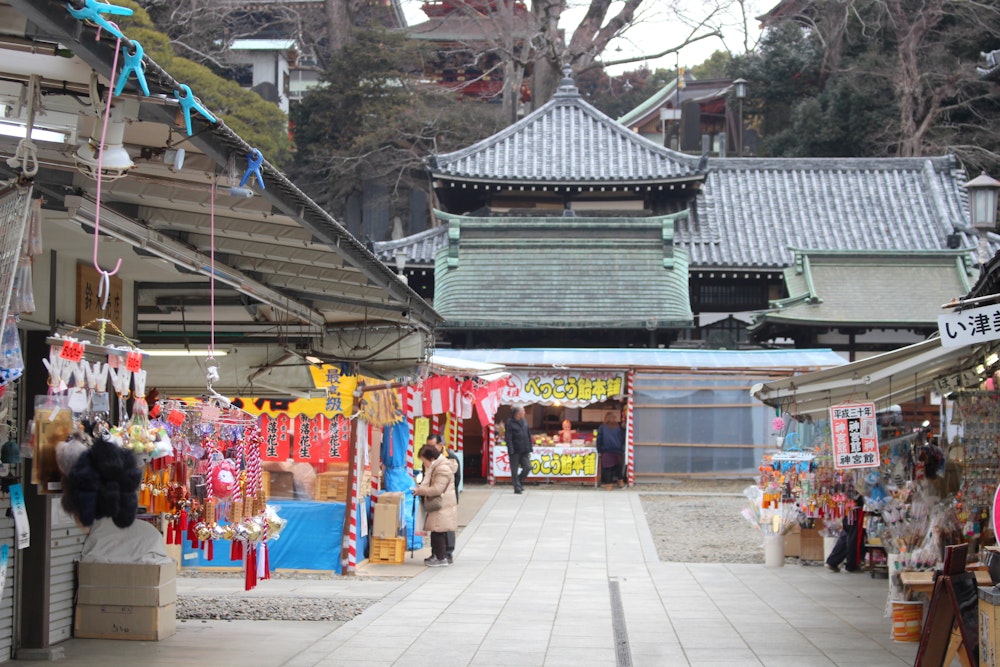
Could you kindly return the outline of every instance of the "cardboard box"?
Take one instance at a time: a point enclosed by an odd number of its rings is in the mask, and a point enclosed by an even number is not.
[[[823,537],[819,532],[823,525],[822,520],[816,519],[814,528],[802,528],[800,537],[801,543],[800,560],[823,561],[824,557]]]
[[[790,557],[800,557],[801,553],[801,527],[797,524],[785,535],[784,552],[785,556]]]
[[[375,505],[372,535],[379,538],[394,538],[398,536],[401,524],[401,505],[388,502],[383,502],[382,497],[386,494],[383,494]]]
[[[405,495],[403,492],[383,492],[377,496],[377,504],[383,504],[402,505]]]
[[[174,603],[163,606],[97,605],[77,604],[75,615],[75,636],[82,638],[139,640],[160,640],[174,635],[176,631],[176,609]]]
[[[269,479],[268,498],[295,499],[294,484],[294,480],[293,473],[289,471],[269,471]]]
[[[78,603],[84,605],[110,605],[159,607],[174,603],[176,599],[176,563],[172,562],[160,565],[148,564],[116,564],[80,562],[78,573],[79,586],[77,594]]]

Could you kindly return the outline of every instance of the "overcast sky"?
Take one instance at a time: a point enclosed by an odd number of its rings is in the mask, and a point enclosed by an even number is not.
[[[624,57],[657,53],[682,43],[691,33],[691,23],[708,16],[719,3],[712,0],[644,0],[645,9],[640,8],[635,24],[622,37],[611,42],[610,48],[604,52],[604,61],[611,61]],[[717,13],[725,41],[712,37],[684,47],[679,54],[680,65],[688,67],[699,64],[710,57],[715,50],[728,50],[735,54],[743,52],[743,32],[740,27],[739,5]],[[746,0],[751,49],[759,37],[758,23],[753,17],[769,9],[778,0]],[[570,8],[563,16],[562,27],[571,31],[584,15],[587,3],[583,0],[570,0]],[[420,9],[423,0],[401,0],[408,22],[412,25],[426,20],[426,16]],[[678,56],[671,54],[658,59],[645,61],[650,68],[674,68]],[[641,61],[609,69],[613,73],[636,69],[642,65]],[[678,19],[671,8],[674,4],[687,16],[688,24]],[[703,29],[701,33],[712,31]]]

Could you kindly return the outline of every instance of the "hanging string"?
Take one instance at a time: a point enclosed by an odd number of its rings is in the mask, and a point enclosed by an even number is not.
[[[219,381],[220,377],[218,369],[218,362],[214,359],[215,341],[215,224],[214,206],[217,181],[217,176],[212,182],[210,189],[210,264],[209,268],[210,290],[210,338],[206,363],[206,383],[210,394],[214,397],[228,403],[228,399],[222,398],[213,387],[214,383]]]
[[[214,204],[216,193],[217,179],[213,179],[210,192],[210,341],[208,351],[208,359],[214,360],[215,340],[215,227]]]
[[[97,148],[96,201],[94,228],[93,259],[94,268],[101,274],[98,291],[98,299],[102,299],[101,304],[101,309],[106,311],[110,294],[110,277],[116,274],[121,266],[122,259],[119,257],[114,269],[110,272],[104,270],[100,267],[98,259],[99,230],[101,206],[103,165],[102,163],[109,118],[111,111],[112,92],[109,86],[105,111],[103,118],[100,144]],[[117,69],[121,42],[120,37],[116,44],[109,81],[114,82]]]

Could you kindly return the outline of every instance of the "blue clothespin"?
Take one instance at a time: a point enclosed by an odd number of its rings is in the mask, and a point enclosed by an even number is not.
[[[134,74],[142,91],[146,97],[150,95],[144,72],[145,68],[144,57],[144,49],[138,41],[132,41],[123,45],[122,49],[124,64],[119,74],[116,86],[114,90],[114,96],[120,96],[124,88],[126,82],[130,74]],[[135,50],[130,53],[130,49]]]
[[[106,14],[120,16],[129,16],[133,15],[133,10],[126,7],[117,6],[95,0],[84,0],[84,7],[79,9],[74,8],[73,3],[67,1],[67,8],[70,14],[76,19],[90,22],[105,30],[119,39],[126,40],[124,34],[111,22],[101,14]]]
[[[239,187],[244,187],[248,181],[251,175],[254,175],[261,189],[266,189],[261,171],[261,167],[263,163],[263,157],[259,149],[253,148],[247,157],[248,162],[248,166],[239,184]]]
[[[185,84],[180,84],[181,91],[174,91],[182,110],[184,116],[187,133],[190,137],[193,133],[191,121],[191,114],[192,110],[196,111],[212,123],[216,123],[216,118],[196,99],[189,86]]]

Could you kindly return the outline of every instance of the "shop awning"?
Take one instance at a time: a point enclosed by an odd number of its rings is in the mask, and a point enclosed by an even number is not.
[[[954,389],[956,384],[977,384],[982,376],[976,372],[977,367],[984,365],[986,358],[1000,347],[995,340],[988,344],[956,348],[941,347],[940,338],[936,337],[922,342],[839,367],[817,371],[753,386],[750,393],[755,398],[773,407],[780,407],[793,414],[822,419],[830,406],[855,401],[874,402],[878,405],[894,403],[911,399],[935,388],[935,381],[948,379]]]

